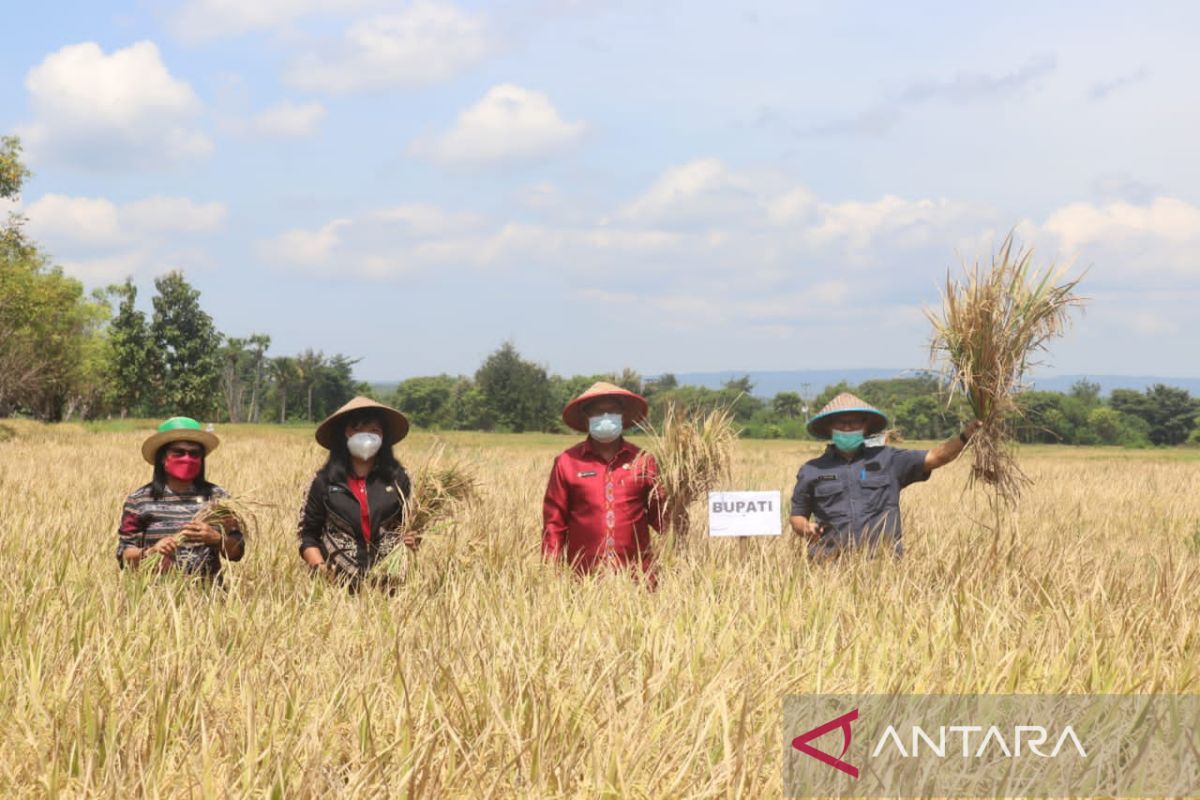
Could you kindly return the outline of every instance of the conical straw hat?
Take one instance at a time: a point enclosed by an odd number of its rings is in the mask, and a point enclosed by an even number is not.
[[[586,433],[588,429],[587,417],[583,408],[588,401],[603,397],[611,397],[619,400],[622,404],[623,424],[625,428],[631,428],[646,418],[648,411],[647,401],[641,396],[613,384],[601,381],[594,384],[564,407],[562,419],[567,426],[577,431]]]
[[[350,413],[364,409],[375,409],[384,420],[383,445],[387,446],[402,440],[408,433],[409,423],[404,413],[363,396],[357,396],[329,415],[317,428],[315,435],[317,442],[326,449],[332,449],[338,437],[343,435],[344,417]]]
[[[825,439],[830,438],[830,425],[834,417],[840,414],[855,412],[869,415],[871,418],[867,426],[867,435],[878,433],[887,427],[888,421],[885,414],[852,393],[844,392],[839,394],[823,407],[807,424],[808,433],[816,438]]]

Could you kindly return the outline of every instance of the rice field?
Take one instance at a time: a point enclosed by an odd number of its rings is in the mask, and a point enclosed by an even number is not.
[[[1024,492],[1013,536],[994,542],[974,519],[988,516],[983,495],[963,494],[969,464],[964,458],[903,494],[907,557],[810,566],[790,537],[664,547],[659,591],[651,594],[618,577],[577,581],[539,562],[540,504],[552,457],[574,437],[414,434],[396,449],[402,460],[416,461],[439,440],[453,456],[475,463],[482,500],[423,546],[398,594],[350,594],[310,579],[295,552],[294,527],[302,491],[322,457],[308,430],[226,426],[208,476],[232,492],[266,503],[244,561],[230,566],[225,592],[119,573],[113,554],[123,496],[150,478],[137,450],[145,430],[98,432],[78,426],[7,422],[15,435],[0,443],[0,797],[772,797],[780,794],[781,704],[787,694],[818,692],[1197,692],[1200,685],[1200,452],[1025,447],[1018,456],[1033,485]],[[740,442],[735,453],[732,488],[789,490],[798,464],[818,451],[811,442]]]

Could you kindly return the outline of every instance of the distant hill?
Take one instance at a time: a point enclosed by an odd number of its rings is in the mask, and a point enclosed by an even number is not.
[[[749,375],[756,396],[768,398],[782,391],[795,391],[810,397],[820,393],[824,388],[843,380],[853,385],[869,380],[912,376],[922,370],[908,369],[861,368],[840,370],[752,371],[737,371],[676,373],[675,377],[681,385],[686,385],[719,388],[727,381]],[[1157,383],[1185,389],[1194,395],[1200,395],[1200,378],[1176,378],[1152,376],[1092,375],[1072,374],[1041,377],[1033,380],[1034,387],[1041,390],[1067,392],[1076,381],[1085,379],[1100,385],[1102,394],[1108,395],[1113,389],[1123,388],[1141,391]]]

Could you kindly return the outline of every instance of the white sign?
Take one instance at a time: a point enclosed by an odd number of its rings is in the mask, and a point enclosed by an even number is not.
[[[781,519],[780,512],[781,494],[777,491],[747,491],[743,492],[710,492],[708,497],[709,519],[709,534],[713,537],[736,537],[770,535],[781,535]]]

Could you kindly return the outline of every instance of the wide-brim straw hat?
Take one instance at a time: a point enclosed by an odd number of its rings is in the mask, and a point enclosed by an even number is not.
[[[572,429],[584,433],[588,432],[588,422],[584,407],[588,402],[601,398],[615,398],[622,404],[623,427],[630,428],[645,420],[648,413],[648,403],[643,397],[613,384],[601,381],[595,383],[579,396],[567,403],[562,413],[562,422]]]
[[[368,409],[376,410],[383,421],[383,446],[389,446],[405,438],[409,430],[409,421],[402,412],[363,396],[356,396],[330,415],[318,425],[315,434],[316,441],[325,449],[332,449],[338,438],[344,436],[344,418],[353,412]]]
[[[868,435],[876,434],[887,428],[888,420],[885,414],[852,393],[842,392],[835,397],[810,419],[807,425],[808,433],[816,438],[827,439],[831,436],[830,426],[836,415],[850,413],[861,413],[869,416],[866,433]]]
[[[160,424],[155,432],[143,442],[141,450],[144,460],[153,465],[158,451],[164,444],[179,441],[193,442],[203,446],[206,456],[219,446],[219,438],[214,434],[204,430],[196,420],[186,417],[173,417]]]

